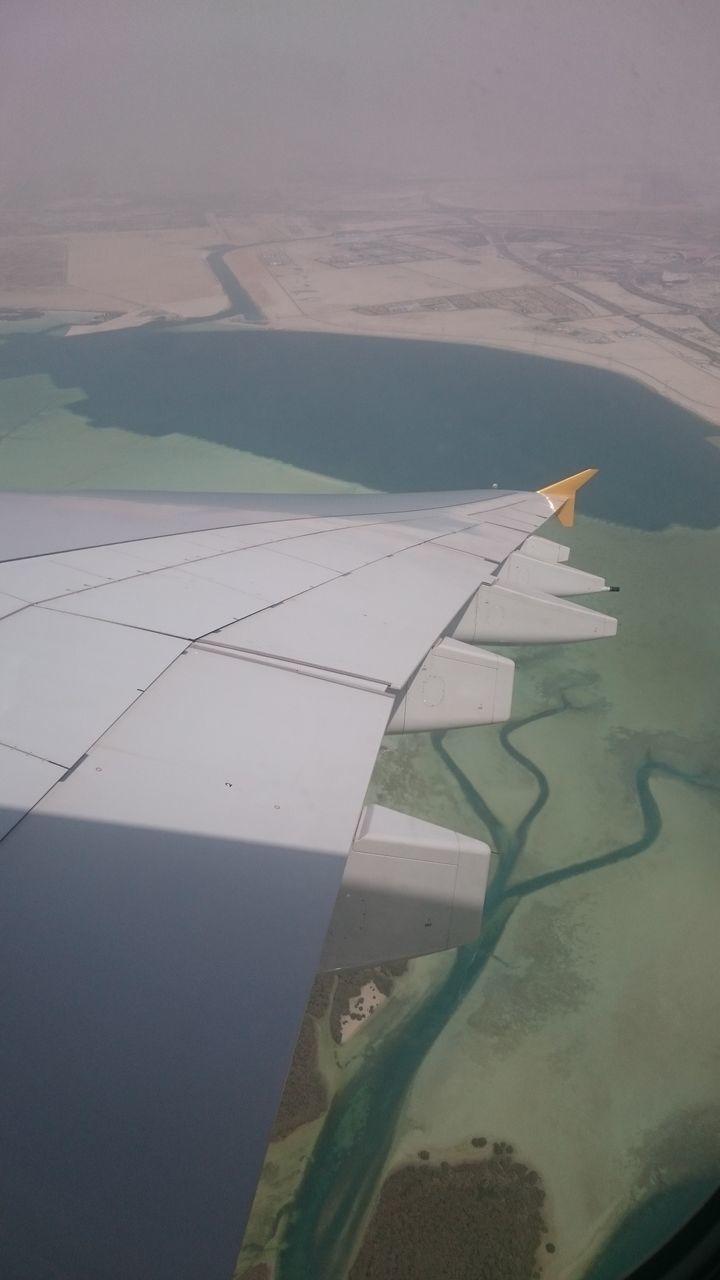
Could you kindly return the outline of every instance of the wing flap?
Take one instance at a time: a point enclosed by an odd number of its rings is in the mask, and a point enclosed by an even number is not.
[[[384,693],[340,685],[282,668],[246,661],[206,646],[188,649],[107,732],[62,786],[43,802],[42,811],[121,824],[132,796],[132,820],[146,827],[308,848],[344,857],[349,849],[361,809],[366,786],[393,703]]]
[[[47,761],[9,747],[0,745],[0,841],[20,821],[63,775],[65,769]]]
[[[18,598],[10,596],[0,593],[0,620],[26,607],[26,602]]]
[[[0,624],[0,742],[68,769],[184,649],[186,642],[32,606],[2,620]]]
[[[403,551],[336,579],[264,613],[222,629],[216,641],[224,645],[384,682],[396,690],[402,687],[448,623],[457,614],[487,575],[485,561],[431,543]]]
[[[325,970],[368,965],[425,954],[462,945],[478,937],[490,861],[490,848],[482,842],[382,806],[368,805],[362,816],[346,868],[323,949],[321,968]]]
[[[64,1273],[144,1280],[186,1280],[231,1274],[278,1099],[391,704],[389,696],[194,648],[177,661],[5,838],[0,908],[3,1026],[23,1028],[0,1061],[0,1191],[12,1240],[30,1239]]]

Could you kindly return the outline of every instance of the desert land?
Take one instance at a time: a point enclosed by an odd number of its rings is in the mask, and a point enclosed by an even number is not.
[[[252,320],[229,297],[226,282],[236,280],[255,305],[254,322],[261,316],[270,329],[363,334],[483,345],[593,365],[631,376],[711,421],[720,424],[720,234],[716,218],[688,207],[610,208],[553,210],[551,193],[538,191],[550,208],[487,207],[479,184],[438,183],[392,190],[330,192],[246,200],[236,195],[136,207],[132,201],[67,201],[41,211],[0,209],[0,317],[58,311],[67,314],[70,335],[156,322],[206,322],[229,328]]]

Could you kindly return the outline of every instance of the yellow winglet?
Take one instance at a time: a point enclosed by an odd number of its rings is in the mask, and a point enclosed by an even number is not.
[[[553,500],[557,517],[562,525],[569,528],[574,524],[575,504],[576,493],[581,488],[598,473],[596,469],[588,469],[541,489],[538,492]]]

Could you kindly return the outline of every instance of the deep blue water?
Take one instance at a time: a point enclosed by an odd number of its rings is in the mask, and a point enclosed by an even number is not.
[[[354,337],[257,332],[200,333],[156,329],[97,334],[65,340],[45,335],[15,335],[0,345],[0,377],[45,372],[62,388],[82,388],[85,398],[72,407],[98,428],[119,427],[151,437],[177,432],[227,445],[370,488],[391,491],[500,486],[532,489],[592,465],[602,473],[583,496],[583,512],[630,526],[656,530],[675,523],[708,529],[720,523],[720,450],[707,440],[717,429],[631,380],[588,367],[474,347]]]

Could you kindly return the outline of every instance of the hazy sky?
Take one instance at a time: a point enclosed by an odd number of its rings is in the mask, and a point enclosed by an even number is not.
[[[452,176],[637,167],[699,172],[714,167],[720,128],[720,0],[0,0],[0,186],[58,173],[123,187],[235,188],[322,173],[359,179]]]

